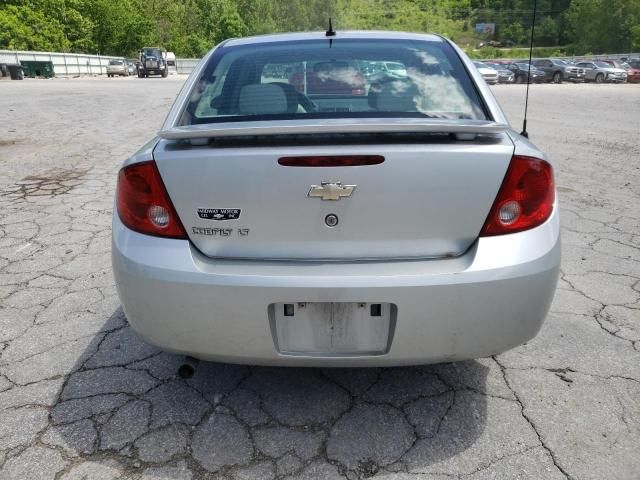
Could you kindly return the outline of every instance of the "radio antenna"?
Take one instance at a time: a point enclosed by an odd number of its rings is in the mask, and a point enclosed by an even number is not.
[[[332,24],[332,20],[330,16],[329,19],[329,27],[325,34],[327,37],[331,37],[336,35],[336,33],[333,29]]]
[[[534,35],[535,23],[537,7],[537,0],[534,0],[533,15],[531,25],[530,47],[529,52],[529,57],[528,70],[526,91],[525,104],[523,124],[521,135],[528,138],[527,125],[528,97],[529,95],[529,88],[531,81],[531,73],[532,51],[534,40]]]

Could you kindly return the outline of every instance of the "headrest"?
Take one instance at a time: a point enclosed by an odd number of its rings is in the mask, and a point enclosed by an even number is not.
[[[242,87],[239,94],[238,103],[238,113],[242,115],[251,115],[280,114],[290,112],[289,103],[287,96],[282,86],[275,84],[264,83],[266,84],[252,84]]]
[[[394,80],[371,86],[368,99],[369,106],[375,110],[387,112],[413,112],[417,111],[416,102],[416,97],[420,94],[414,82],[403,80]]]

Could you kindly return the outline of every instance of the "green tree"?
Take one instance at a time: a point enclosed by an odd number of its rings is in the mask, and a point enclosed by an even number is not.
[[[501,39],[514,41],[517,44],[522,44],[526,43],[529,38],[528,32],[526,32],[522,24],[518,22],[514,22],[498,30],[500,40]]]
[[[464,45],[473,45],[486,38],[474,32],[475,23],[496,23],[496,33],[488,38],[512,40],[521,45],[527,45],[533,14],[533,0],[205,0],[0,0],[0,48],[11,48],[68,51],[132,56],[140,47],[156,45],[173,51],[179,56],[200,56],[219,42],[230,37],[276,32],[327,29],[329,16],[338,31],[348,29],[384,29],[440,33]],[[537,0],[535,46],[562,46],[577,53],[627,51],[640,48],[640,0]]]
[[[228,38],[239,37],[247,35],[248,29],[233,2],[226,0],[222,0],[219,6],[219,10],[220,14],[218,22],[216,26],[215,38],[217,43]]]
[[[534,41],[537,46],[554,46],[558,44],[558,22],[549,16],[545,16],[536,26],[534,32]]]
[[[631,35],[631,48],[634,52],[640,50],[640,24],[631,27],[630,31]]]
[[[43,11],[25,6],[5,5],[0,11],[0,48],[22,50],[50,50],[65,51],[69,50],[70,42],[64,35],[62,25],[55,20],[45,16]]]
[[[577,53],[590,52],[596,53],[615,52],[628,52],[633,48],[636,41],[637,27],[640,23],[640,0],[573,0],[566,14],[570,31],[570,37]]]

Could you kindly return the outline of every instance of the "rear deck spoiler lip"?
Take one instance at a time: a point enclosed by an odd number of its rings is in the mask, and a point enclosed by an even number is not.
[[[242,136],[338,133],[426,133],[481,134],[499,134],[510,130],[510,125],[491,121],[426,119],[337,119],[329,119],[262,121],[230,122],[174,127],[160,131],[157,136],[169,140],[187,140],[201,138],[208,138]]]

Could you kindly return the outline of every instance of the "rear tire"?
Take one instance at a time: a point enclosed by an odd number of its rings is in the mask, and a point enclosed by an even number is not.
[[[600,83],[599,84],[604,82],[604,75],[602,73],[598,73],[595,78],[596,83]]]
[[[559,84],[562,83],[562,76],[561,72],[555,72],[553,75],[552,79],[553,83]]]

